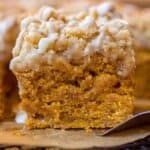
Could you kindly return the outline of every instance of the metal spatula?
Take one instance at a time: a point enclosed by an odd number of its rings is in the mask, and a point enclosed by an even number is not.
[[[150,111],[143,111],[145,112],[141,112],[137,114],[136,114],[130,118],[119,124],[113,128],[107,130],[102,133],[98,134],[102,136],[108,135],[112,133],[127,129],[140,126],[143,125],[150,125]]]

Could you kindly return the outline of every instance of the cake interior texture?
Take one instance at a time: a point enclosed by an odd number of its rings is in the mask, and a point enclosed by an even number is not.
[[[40,71],[35,72],[33,71],[26,72],[22,72],[18,74],[18,80],[23,84],[21,96],[22,98],[22,104],[23,108],[28,114],[27,126],[35,128],[53,127],[57,128],[99,128],[112,127],[116,124],[129,117],[132,113],[132,105],[133,97],[131,96],[133,91],[132,87],[132,83],[130,78],[124,80],[114,75],[114,66],[105,62],[102,57],[98,56],[93,56],[92,61],[88,66],[84,67],[80,65],[69,65],[62,62],[58,62],[57,66],[41,66]]]
[[[15,75],[17,77],[22,108],[27,114],[26,126],[31,129],[34,128],[44,128],[48,127],[57,128],[83,128],[87,129],[92,128],[108,128],[112,127],[131,116],[133,111],[133,104],[134,96],[133,91],[134,87],[132,81],[132,75],[135,65],[131,39],[127,24],[126,22],[119,18],[114,9],[111,5],[106,6],[102,4],[101,6],[92,8],[73,17],[66,17],[54,9],[49,7],[44,7],[34,16],[26,18],[22,23],[21,32],[17,40],[13,53],[14,57],[11,62],[10,67]]]

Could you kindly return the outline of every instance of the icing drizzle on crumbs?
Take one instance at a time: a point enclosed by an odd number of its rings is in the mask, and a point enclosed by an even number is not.
[[[22,21],[21,32],[17,40],[17,42],[13,52],[14,57],[11,63],[11,69],[15,70],[17,64],[22,62],[22,58],[25,59],[23,63],[28,62],[36,64],[40,62],[35,60],[39,57],[41,60],[43,55],[47,54],[47,56],[42,58],[48,58],[47,63],[52,63],[51,59],[52,60],[55,56],[55,59],[62,59],[66,61],[79,60],[84,58],[89,57],[95,53],[99,53],[111,61],[117,63],[117,73],[119,76],[126,77],[133,69],[135,67],[134,52],[132,48],[132,40],[130,34],[128,30],[128,24],[124,20],[120,19],[115,11],[114,6],[109,4],[105,4],[97,7],[93,7],[86,11],[82,12],[77,15],[73,16],[64,16],[58,11],[53,8],[49,7],[44,7],[40,9],[39,13],[34,16],[28,17]]]

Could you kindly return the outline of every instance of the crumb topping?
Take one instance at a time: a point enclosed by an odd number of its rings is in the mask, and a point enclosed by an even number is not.
[[[129,6],[124,10],[125,12],[125,19],[129,22],[131,30],[132,33],[135,40],[135,44],[140,47],[150,48],[150,19],[149,20],[150,16],[150,10],[148,9],[139,9],[135,7],[131,6]]]
[[[117,64],[117,74],[125,78],[133,69],[135,65],[134,54],[132,47],[132,39],[128,30],[128,23],[120,18],[113,5],[109,3],[106,3],[97,7],[93,7],[88,10],[73,16],[65,16],[58,11],[50,7],[45,7],[41,8],[39,12],[34,16],[28,17],[22,21],[21,32],[17,40],[16,45],[13,51],[13,55],[14,57],[11,63],[10,67],[14,72],[17,67],[18,63],[23,65],[28,64],[33,65],[33,68],[39,64],[43,61],[52,64],[56,59],[63,60],[67,62],[84,60],[91,57],[95,53],[101,54],[112,62]]]

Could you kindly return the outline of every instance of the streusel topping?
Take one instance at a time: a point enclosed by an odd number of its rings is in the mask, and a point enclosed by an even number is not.
[[[32,69],[38,69],[38,65],[44,61],[48,63],[48,64],[52,64],[56,61],[61,60],[68,62],[84,60],[91,57],[95,52],[102,55],[117,65],[117,74],[121,76],[126,77],[133,69],[135,65],[134,54],[132,47],[132,39],[128,30],[128,23],[118,17],[119,16],[115,11],[114,6],[109,4],[104,4],[97,7],[93,7],[88,10],[73,16],[64,16],[58,11],[50,7],[42,7],[38,14],[27,18],[22,21],[21,32],[17,40],[17,42],[13,52],[14,57],[11,63],[11,69],[14,71],[19,68],[19,65],[26,66],[32,66]]]
[[[150,16],[150,9],[147,8],[143,9],[138,8],[131,5],[130,7],[130,5],[126,7],[125,6],[124,11],[125,19],[129,22],[131,29],[131,31],[134,37],[136,46],[140,47],[144,47],[149,49],[150,47],[150,18],[149,20]]]

